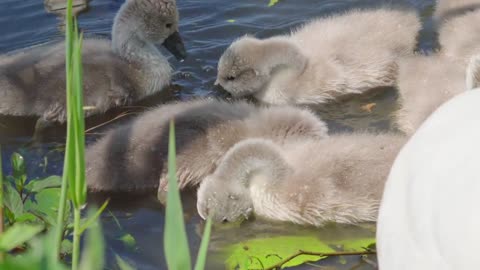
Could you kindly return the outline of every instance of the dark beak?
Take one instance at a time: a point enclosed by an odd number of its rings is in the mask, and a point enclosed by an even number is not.
[[[162,45],[171,53],[175,56],[177,60],[182,61],[186,58],[187,54],[186,50],[181,37],[178,31],[176,31],[167,38]]]

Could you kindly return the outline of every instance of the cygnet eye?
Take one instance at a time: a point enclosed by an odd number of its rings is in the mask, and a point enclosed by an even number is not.
[[[233,76],[230,76],[226,77],[227,82],[228,81],[232,81],[235,80],[235,77]]]
[[[171,28],[172,27],[172,23],[168,23],[164,26],[167,28]]]

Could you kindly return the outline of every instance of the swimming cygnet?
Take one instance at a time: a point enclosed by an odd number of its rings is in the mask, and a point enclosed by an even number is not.
[[[105,39],[88,39],[84,40],[82,57],[84,81],[83,85],[85,106],[94,109],[86,110],[86,116],[99,112],[104,112],[110,107],[123,105],[157,92],[169,84],[172,70],[167,60],[154,45],[162,44],[179,58],[185,57],[185,50],[178,31],[178,13],[175,0],[127,0],[121,7],[114,20],[111,42]],[[40,129],[55,121],[62,122],[66,121],[65,58],[65,49],[64,42],[41,46],[0,57],[0,114],[41,116],[36,128]]]
[[[466,61],[475,54],[480,53],[480,38],[478,25],[480,24],[480,0],[438,0],[437,9],[435,15],[438,26],[439,42],[441,46],[441,52],[446,56]]]
[[[215,222],[232,222],[248,217],[253,213],[257,216],[272,220],[284,221],[307,225],[321,226],[328,222],[351,223],[375,221],[385,180],[395,157],[406,139],[402,135],[355,133],[343,135],[333,135],[328,138],[319,140],[298,140],[281,145],[265,139],[251,139],[240,142],[229,150],[213,174],[207,177],[201,182],[198,192],[197,209],[202,218],[212,217]]]
[[[418,56],[402,59],[400,62],[400,69],[398,83],[400,109],[395,113],[394,118],[395,125],[406,134],[413,134],[426,118],[442,104],[454,96],[465,91],[465,89],[472,89],[478,84],[480,77],[480,56],[473,56],[466,68],[464,62],[447,57],[440,54],[429,56]]]
[[[479,168],[480,130],[480,88],[455,96],[439,108],[427,119],[402,149],[395,161],[387,181],[381,204],[377,226],[377,245],[379,269],[398,270],[442,270],[477,269],[480,264],[480,256],[478,256],[478,244],[480,240],[480,216],[477,209],[480,204],[480,172]]]
[[[396,85],[397,67],[396,61],[399,57],[413,53],[420,24],[418,17],[414,11],[385,9],[375,10],[353,10],[341,15],[321,18],[309,23],[288,35],[271,37],[263,40],[248,36],[243,37],[232,43],[219,60],[216,84],[220,84],[224,89],[234,96],[252,95],[262,102],[273,104],[314,104],[327,102],[347,95],[362,93],[373,88]]]
[[[98,141],[86,149],[86,173],[88,188],[93,191],[113,191],[148,192],[160,186],[159,192],[163,193],[167,186],[167,164],[169,120],[174,119],[177,151],[176,160],[180,188],[194,186],[207,175],[212,173],[221,158],[229,148],[241,140],[254,137],[267,138],[279,143],[292,139],[323,138],[328,136],[326,125],[308,110],[288,106],[264,108],[244,102],[229,103],[224,101],[208,100],[194,101],[163,105],[138,117],[131,122],[108,132]]]

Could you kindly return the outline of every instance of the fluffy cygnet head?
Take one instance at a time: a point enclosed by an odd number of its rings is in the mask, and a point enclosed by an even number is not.
[[[263,90],[266,86],[279,71],[286,69],[290,69],[297,73],[303,72],[307,61],[295,44],[285,38],[277,37],[261,40],[248,36],[244,36],[231,44],[220,58],[218,65],[218,72],[215,84],[220,85],[233,96],[238,97],[255,94]]]
[[[114,44],[117,40],[120,44],[124,44],[135,35],[141,40],[154,44],[162,44],[178,59],[184,59],[186,56],[186,51],[182,40],[178,32],[178,26],[179,16],[175,0],[127,0],[118,14],[114,24],[112,36]],[[125,28],[129,29],[131,31],[125,31]]]
[[[215,223],[219,223],[234,222],[239,220],[248,219],[253,213],[253,203],[246,185],[232,185],[228,182],[213,175],[210,175],[204,179],[198,190],[198,196],[197,209],[200,216],[205,219],[210,216]]]
[[[207,177],[202,181],[198,190],[197,209],[201,217],[205,219],[210,215],[214,222],[233,222],[249,218],[254,212],[255,208],[265,195],[263,191],[275,185],[292,172],[292,168],[288,164],[284,158],[280,148],[273,142],[269,140],[256,138],[244,140],[236,144],[228,150],[221,162],[213,174]]]
[[[234,42],[224,53],[221,57],[218,64],[218,73],[216,83],[220,85],[231,94],[236,97],[239,97],[249,95],[259,91],[269,80],[268,72],[262,66],[262,61],[259,61],[258,57],[261,53],[262,41],[252,37],[246,36]]]

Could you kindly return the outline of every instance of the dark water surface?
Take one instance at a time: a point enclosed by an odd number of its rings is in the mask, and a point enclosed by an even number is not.
[[[171,89],[140,104],[146,106],[158,105],[170,98],[185,100],[193,97],[222,95],[213,88],[216,72],[216,64],[223,51],[234,39],[247,33],[262,37],[288,32],[290,28],[297,26],[315,17],[328,15],[358,7],[370,7],[386,2],[411,5],[418,9],[425,21],[425,28],[420,35],[419,50],[427,51],[434,47],[434,38],[429,17],[433,6],[433,0],[392,0],[388,1],[360,0],[280,0],[274,7],[268,7],[268,0],[248,0],[236,1],[214,0],[177,0],[181,18],[180,30],[190,55],[184,63],[178,63],[170,56],[170,61],[176,71]],[[127,195],[117,195],[102,218],[107,241],[109,269],[116,269],[114,258],[116,253],[139,269],[166,269],[163,254],[163,226],[164,208],[153,198],[138,198]],[[0,54],[50,41],[63,39],[61,28],[62,19],[46,11],[42,0],[0,0]],[[394,88],[367,96],[355,97],[344,104],[334,104],[317,108],[318,113],[328,122],[333,132],[360,130],[384,130],[390,128],[389,114],[394,110],[396,95]],[[19,151],[27,160],[30,179],[53,174],[61,174],[63,156],[62,143],[47,143],[35,148],[26,148],[22,146],[32,133],[35,119],[12,117],[0,117],[0,141],[3,145],[4,170],[8,174],[11,170],[8,160],[12,152]],[[260,221],[253,221],[236,228],[214,228],[208,269],[223,269],[222,258],[217,251],[226,245],[257,237],[283,234],[298,235],[317,235],[321,238],[343,235],[373,236],[374,232],[363,229],[335,226],[331,228],[314,229],[284,224],[271,224]],[[124,0],[91,0],[87,10],[79,15],[80,26],[85,33],[109,36],[113,18]],[[196,212],[194,195],[186,193],[183,197],[192,256],[196,256],[203,224]],[[374,269],[374,267],[357,257],[353,257],[342,263],[335,257],[315,264],[327,267],[321,269]],[[92,127],[126,110],[122,109],[89,121],[87,126]],[[63,141],[63,126],[50,131],[53,141]],[[131,248],[119,239],[131,234],[137,244]],[[377,103],[372,112],[362,111],[361,106],[372,102]],[[88,141],[92,142],[99,129],[89,133]],[[319,269],[306,265],[295,269]]]

